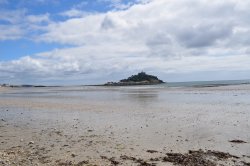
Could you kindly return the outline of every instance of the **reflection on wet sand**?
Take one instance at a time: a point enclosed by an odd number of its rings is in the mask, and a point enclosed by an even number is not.
[[[134,91],[130,91],[124,92],[122,94],[122,98],[127,98],[125,99],[131,102],[135,102],[140,104],[143,103],[141,104],[145,104],[149,103],[148,104],[152,103],[157,102],[158,98],[158,91],[140,91],[132,90]]]

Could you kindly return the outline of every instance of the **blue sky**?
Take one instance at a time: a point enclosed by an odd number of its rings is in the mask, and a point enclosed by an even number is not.
[[[61,14],[66,11],[73,9],[75,9],[86,12],[100,13],[104,13],[109,11],[116,10],[114,5],[119,3],[121,1],[114,2],[107,0],[48,0],[0,0],[0,12],[4,12],[6,13],[16,11],[21,11],[22,14],[27,15],[40,15],[49,14],[51,20],[58,22],[67,20],[67,17]],[[40,52],[52,50],[56,48],[61,48],[70,47],[70,45],[67,45],[55,43],[37,42],[32,40],[33,35],[31,34],[34,32],[30,32],[22,38],[17,40],[8,40],[0,41],[0,60],[9,60],[16,59],[23,56],[32,55]],[[0,20],[0,25],[9,25],[12,24],[4,19]],[[134,5],[136,2],[132,0],[123,0],[122,3],[127,4],[133,3]],[[38,31],[34,33],[39,33]]]
[[[0,83],[23,84],[86,84],[93,84],[119,80],[132,74],[142,71],[157,75],[162,79],[166,81],[218,80],[250,79],[250,41],[248,35],[250,31],[249,12],[250,1],[229,0],[225,1],[193,0],[183,0],[179,1],[173,0],[66,0],[0,0]]]

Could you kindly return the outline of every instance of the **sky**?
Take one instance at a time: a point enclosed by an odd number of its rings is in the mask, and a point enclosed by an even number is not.
[[[20,84],[69,85],[96,84],[119,80],[142,71],[155,75],[167,82],[250,79],[250,0],[159,0],[0,0],[0,83]]]

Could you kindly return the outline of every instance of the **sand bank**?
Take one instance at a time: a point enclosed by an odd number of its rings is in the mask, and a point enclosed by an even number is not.
[[[0,93],[0,165],[193,165],[214,165],[218,164],[227,165],[249,165],[250,159],[250,86],[246,85],[236,86],[197,88],[145,88],[141,87],[121,88],[84,87],[58,88],[13,88]]]

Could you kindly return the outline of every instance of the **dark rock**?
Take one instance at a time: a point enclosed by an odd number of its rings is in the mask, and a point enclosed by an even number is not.
[[[159,151],[153,150],[147,150],[148,153],[157,153]]]
[[[109,161],[110,161],[112,165],[117,165],[121,163],[117,161],[113,158],[110,158]]]
[[[139,164],[139,166],[155,166],[155,164],[153,163],[149,163],[145,161],[144,160],[139,158],[140,159],[134,158],[136,157],[131,157],[124,155],[123,155],[119,157],[123,160],[129,160],[134,161],[134,162]]]
[[[245,165],[242,166],[250,166],[250,163],[242,161],[244,162],[241,162]]]
[[[231,140],[228,142],[235,143],[248,143],[242,140]]]
[[[29,145],[34,144],[34,141],[31,141],[28,143]]]
[[[76,166],[83,166],[90,163],[88,162],[90,161],[82,161],[78,163],[77,162]]]

